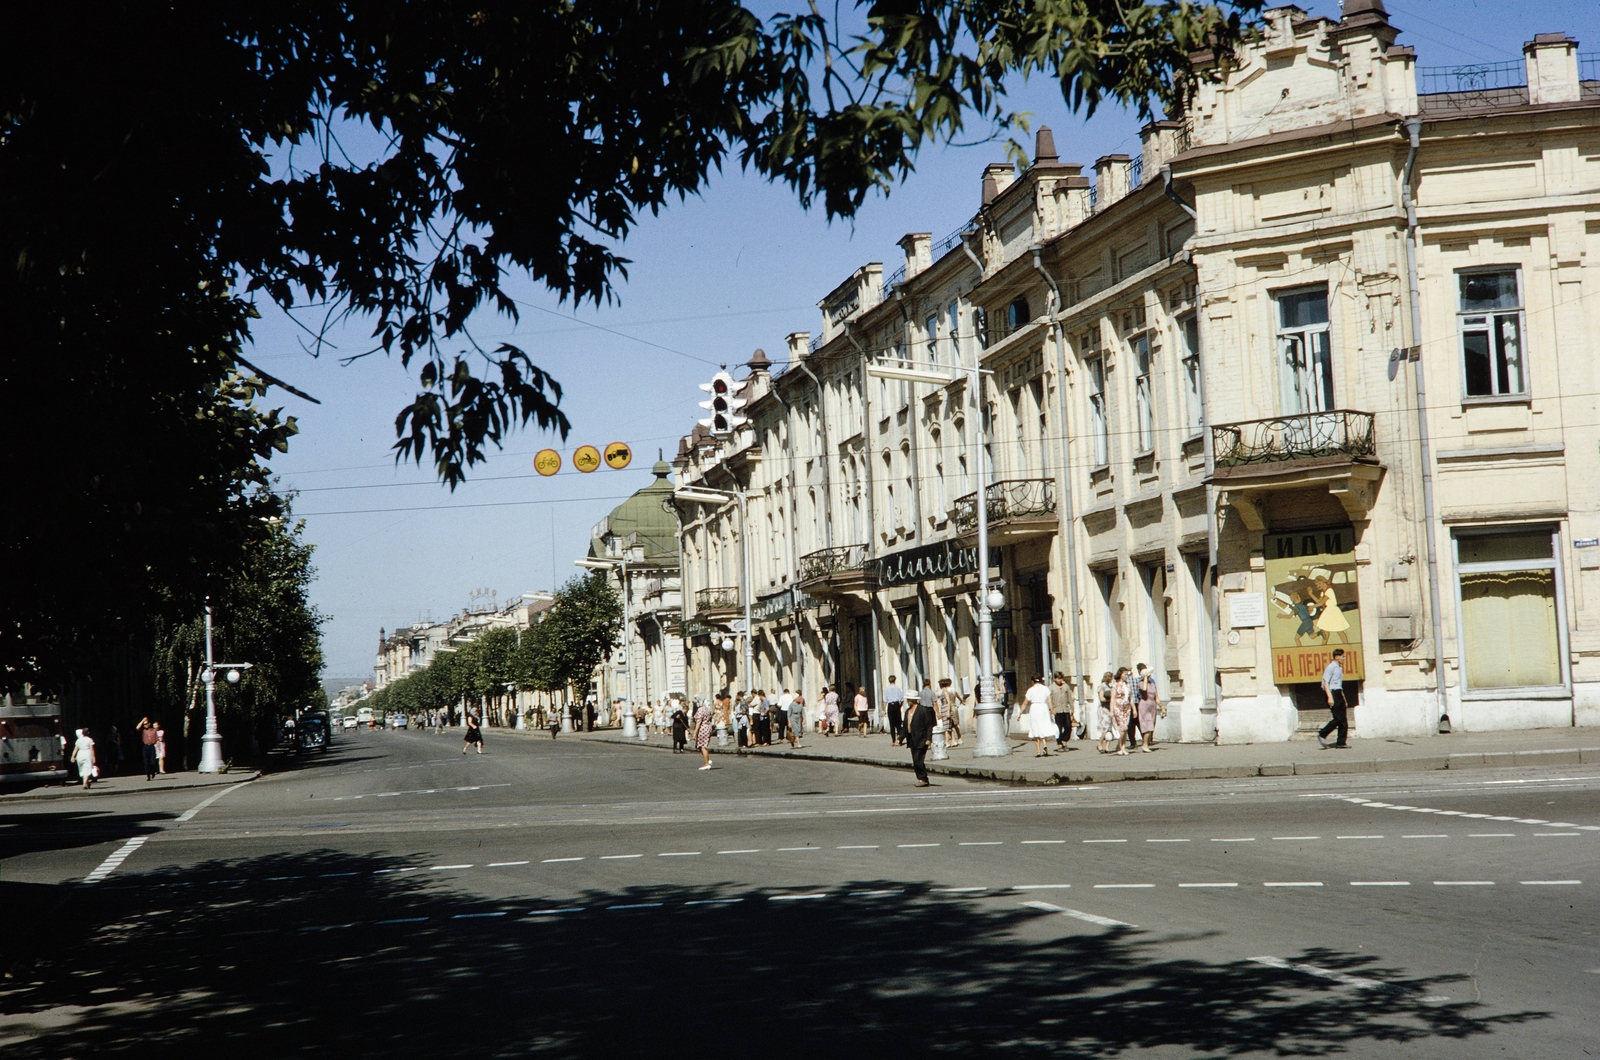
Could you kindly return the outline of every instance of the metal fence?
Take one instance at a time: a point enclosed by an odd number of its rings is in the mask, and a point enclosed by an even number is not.
[[[696,613],[738,610],[742,605],[740,591],[738,587],[711,587],[695,591]]]
[[[798,564],[798,581],[804,582],[841,572],[860,570],[867,558],[867,547],[863,545],[849,545],[818,550],[800,557]]]
[[[1213,450],[1217,467],[1226,467],[1340,455],[1355,456],[1376,456],[1374,417],[1372,413],[1348,410],[1330,411],[1212,426]]]
[[[988,520],[991,525],[1010,519],[1047,515],[1057,511],[1053,479],[1023,479],[1019,480],[1005,480],[989,484],[985,490]],[[973,493],[956,500],[952,519],[959,530],[967,531],[977,526],[977,494]]]

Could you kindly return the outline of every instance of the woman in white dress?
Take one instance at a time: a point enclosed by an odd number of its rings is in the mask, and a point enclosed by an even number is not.
[[[1036,757],[1049,757],[1048,741],[1056,737],[1058,731],[1050,705],[1050,695],[1042,675],[1036,674],[1025,694],[1028,710],[1027,717],[1029,738],[1034,740],[1036,747]]]
[[[1321,636],[1323,644],[1328,644],[1330,635],[1336,635],[1339,643],[1349,644],[1348,636],[1349,622],[1340,606],[1335,590],[1326,577],[1317,577],[1314,582],[1318,603],[1321,609],[1315,618],[1315,625]]]
[[[75,743],[72,750],[72,755],[78,767],[83,787],[89,789],[95,776],[95,766],[96,760],[95,743],[86,729],[77,729]]]

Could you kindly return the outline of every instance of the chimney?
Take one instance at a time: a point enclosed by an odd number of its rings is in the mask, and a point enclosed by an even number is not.
[[[907,281],[931,266],[931,250],[932,242],[931,233],[908,233],[897,242],[905,253],[905,265],[904,274]]]
[[[1160,120],[1148,123],[1140,130],[1141,148],[1142,184],[1156,177],[1162,166],[1181,151],[1183,122],[1171,120]]]
[[[1054,165],[1059,163],[1059,157],[1057,153],[1051,129],[1047,126],[1041,126],[1037,132],[1034,165]]]
[[[1578,42],[1561,33],[1536,34],[1533,41],[1526,43],[1523,48],[1526,66],[1529,104],[1572,102],[1581,99],[1581,88],[1576,49]]]
[[[790,333],[786,339],[789,355],[789,360],[791,364],[797,363],[804,360],[809,354],[810,333],[805,331]]]
[[[1015,170],[1011,164],[1001,163],[991,163],[984,168],[982,186],[982,206],[988,206],[1015,181]]]
[[[1096,210],[1102,210],[1129,193],[1131,158],[1125,154],[1113,154],[1098,158],[1094,164],[1096,176]]]

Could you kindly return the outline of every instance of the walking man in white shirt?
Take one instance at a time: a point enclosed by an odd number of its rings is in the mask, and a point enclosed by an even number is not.
[[[1348,721],[1347,713],[1348,705],[1342,685],[1344,673],[1342,662],[1345,651],[1341,648],[1333,650],[1331,663],[1324,670],[1321,685],[1332,713],[1332,720],[1320,730],[1317,736],[1320,745],[1325,749],[1330,746],[1326,738],[1331,731],[1337,730],[1336,742],[1331,746],[1335,749],[1347,749]]]

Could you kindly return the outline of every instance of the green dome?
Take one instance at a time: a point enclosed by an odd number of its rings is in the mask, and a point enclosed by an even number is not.
[[[670,480],[671,468],[665,461],[658,460],[651,469],[654,481],[638,491],[617,507],[595,528],[589,552],[590,557],[607,555],[604,538],[614,538],[623,548],[628,546],[630,536],[637,534],[636,544],[643,548],[643,563],[664,566],[676,566],[678,554],[678,523],[675,515],[663,505],[671,499],[674,487]]]

